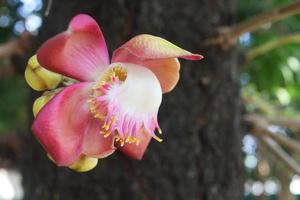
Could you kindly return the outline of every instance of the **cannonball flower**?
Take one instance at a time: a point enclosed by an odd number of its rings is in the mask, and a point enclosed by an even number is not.
[[[182,58],[190,60],[198,60],[203,57],[198,54],[193,54],[159,37],[145,34],[136,36],[114,51],[110,62],[106,44],[100,28],[94,19],[87,15],[81,13],[72,19],[67,30],[46,41],[37,51],[37,61],[43,68],[77,81],[60,89],[53,95],[41,98],[35,103],[36,107],[35,111],[36,117],[32,126],[33,133],[55,163],[59,166],[71,166],[78,169],[78,161],[86,163],[89,158],[103,158],[111,154],[117,149],[134,159],[141,159],[151,139],[161,140],[155,132],[162,133],[157,121],[157,116],[163,93],[171,91],[178,81],[180,65],[177,58]],[[92,160],[92,166],[96,165],[98,161]],[[87,170],[83,166],[82,171]]]

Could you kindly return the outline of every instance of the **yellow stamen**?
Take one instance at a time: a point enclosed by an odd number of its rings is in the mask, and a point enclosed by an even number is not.
[[[159,142],[160,142],[164,141],[160,138],[156,136],[154,137],[153,138]]]
[[[117,121],[119,119],[115,116],[114,115],[111,119],[112,121],[112,125],[114,125]]]
[[[115,141],[118,142],[120,139],[119,135],[116,135],[115,137]]]
[[[100,134],[105,135],[107,133],[104,131],[100,131]]]
[[[100,114],[98,113],[94,115],[94,118],[100,118]]]
[[[137,147],[139,145],[140,141],[137,137],[136,143]]]
[[[106,138],[110,135],[111,135],[111,132],[107,132],[106,135],[105,133],[103,137]]]
[[[120,142],[120,146],[123,147],[126,143],[130,144],[135,143],[137,145],[141,144],[140,143],[140,139],[136,137],[130,137],[130,136],[125,138],[125,139],[122,138],[118,135],[115,136],[115,141],[118,142]]]

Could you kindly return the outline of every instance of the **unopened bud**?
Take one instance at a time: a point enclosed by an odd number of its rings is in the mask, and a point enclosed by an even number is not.
[[[54,97],[57,92],[45,92],[45,93],[34,101],[33,106],[33,114],[35,118],[38,113],[44,106],[46,104],[53,98],[51,97]]]
[[[59,74],[50,71],[42,67],[38,62],[36,55],[34,55],[29,59],[25,72],[25,78],[28,84],[35,90],[40,91],[52,89],[56,88],[58,85],[62,80],[63,76]]]
[[[69,168],[75,171],[80,172],[86,172],[91,170],[96,167],[98,163],[98,159],[96,158],[86,156],[82,156],[80,159],[73,164],[69,166]]]

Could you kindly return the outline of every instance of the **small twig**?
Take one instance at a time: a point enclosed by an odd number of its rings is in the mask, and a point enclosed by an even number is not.
[[[246,93],[245,89],[241,94],[241,100],[246,104],[250,104],[255,106],[255,109],[264,114],[269,115],[275,115],[278,111],[278,110],[275,106],[271,104],[267,101],[261,96],[257,95],[257,92],[255,91],[249,92],[248,90]]]
[[[269,123],[280,126],[294,129],[300,130],[300,120],[292,118],[285,117],[279,116],[281,117],[266,117],[266,119]]]
[[[18,38],[11,39],[6,42],[7,43],[0,44],[0,59],[9,58],[15,55],[19,55],[22,54],[27,47],[28,45],[28,39],[29,39],[31,35],[27,32],[23,34]]]
[[[283,146],[289,149],[298,154],[300,154],[300,143],[295,140],[291,139],[288,138],[280,134],[271,132],[272,131],[266,131],[265,134],[266,134]]]
[[[50,13],[53,1],[52,0],[48,0],[47,6],[44,13],[44,16],[47,17]]]
[[[22,51],[20,46],[19,43],[19,39],[15,38],[13,39],[11,39],[6,42],[2,44],[0,44],[0,59],[6,58],[10,58],[13,55],[18,54]]]
[[[244,117],[245,121],[251,124],[252,128],[252,133],[264,144],[286,165],[291,171],[300,175],[300,166],[295,159],[284,150],[279,144],[280,144],[293,151],[297,153],[300,153],[300,143],[284,136],[274,132],[269,129],[270,125],[269,125],[267,120],[264,118],[260,116],[252,114],[253,115],[249,114]]]
[[[6,64],[5,62],[5,64],[1,64],[0,69],[0,79],[8,77],[10,77],[16,74],[16,71],[15,66],[14,66],[10,63]]]
[[[235,26],[231,29],[232,31],[232,35],[236,38],[237,38],[245,33],[250,32],[252,32],[260,28],[264,25],[275,22],[276,21],[284,19],[292,15],[296,14],[300,12],[300,1],[296,1],[288,5],[280,8],[276,8],[268,12],[260,14],[246,21]]]
[[[276,133],[276,132],[270,130],[269,127],[270,127],[269,120],[267,117],[265,117],[258,115],[253,114],[249,114],[244,117],[245,121],[246,121],[252,125],[253,130],[256,135],[266,136],[270,137],[278,142],[278,143],[296,153],[300,154],[300,143],[297,141],[289,138],[285,136],[280,133]]]
[[[248,119],[249,118],[254,119],[254,118],[261,121],[265,121],[266,123],[283,127],[287,128],[296,129],[300,129],[300,120],[298,119],[281,116],[271,117],[269,116],[265,116],[257,114],[249,114],[244,116]]]
[[[272,23],[276,21],[284,19],[292,15],[296,14],[300,12],[300,1],[296,1],[284,7],[278,8],[276,8],[268,12],[257,15],[245,21],[231,27],[222,28],[220,31],[220,35],[214,38],[209,38],[211,39],[206,40],[205,44],[208,45],[221,45],[221,47],[226,48],[227,48],[235,44],[239,37],[244,34],[248,32],[252,32],[260,28],[264,25]]]
[[[276,157],[282,161],[282,163],[286,165],[292,172],[297,174],[300,175],[300,166],[295,159],[291,157],[288,153],[283,150],[280,145],[279,145],[271,138],[264,136],[260,137],[258,137],[262,143],[266,145],[275,155]]]
[[[268,122],[261,117],[260,117],[256,115],[245,115],[244,120],[252,125],[252,133],[264,144],[288,167],[291,171],[300,175],[300,166],[295,159],[286,152],[277,142],[278,142],[285,146],[290,148],[292,150],[299,152],[300,150],[300,145],[295,143],[291,143],[291,141],[286,138],[283,139],[284,136],[280,137],[273,136],[276,135],[268,129]]]
[[[17,154],[21,151],[21,147],[23,144],[22,137],[21,139],[21,134],[14,133],[10,133],[4,134],[6,133],[0,133],[0,145],[1,147],[5,146],[10,148],[11,149]]]
[[[287,44],[294,43],[300,43],[300,34],[294,34],[292,35],[288,35],[266,43],[260,46],[254,48],[247,52],[246,56],[246,60],[248,61],[253,59],[260,55],[262,55],[274,49]]]

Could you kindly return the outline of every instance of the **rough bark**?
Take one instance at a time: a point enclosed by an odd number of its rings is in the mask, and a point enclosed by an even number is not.
[[[22,170],[24,177],[25,199],[36,200],[61,199],[66,200],[73,199],[153,199],[172,200],[176,199],[225,200],[242,200],[243,172],[241,146],[239,87],[237,60],[237,54],[235,49],[222,51],[215,47],[206,47],[202,45],[204,39],[214,35],[218,27],[233,24],[233,0],[224,1],[220,0],[163,0],[140,1],[118,0],[104,0],[100,1],[90,0],[81,1],[77,0],[56,0],[53,4],[50,14],[45,20],[44,25],[37,40],[39,44],[55,34],[64,30],[72,16],[79,13],[87,13],[92,15],[101,25],[110,50],[114,49],[134,35],[142,33],[148,33],[164,37],[180,46],[193,51],[202,53],[205,57],[204,61],[196,62],[182,61],[181,80],[174,91],[164,96],[163,102],[160,110],[159,119],[163,132],[164,143],[152,142],[149,147],[142,161],[133,161],[118,153],[102,161],[96,169],[88,173],[80,174],[64,168],[58,168],[49,161],[41,147],[31,134],[26,138],[27,142],[22,155]]]

